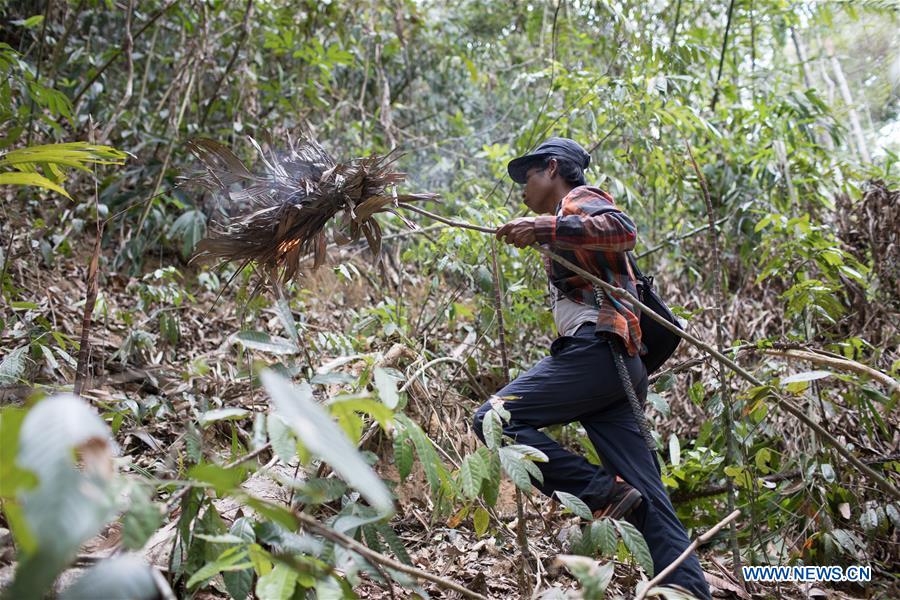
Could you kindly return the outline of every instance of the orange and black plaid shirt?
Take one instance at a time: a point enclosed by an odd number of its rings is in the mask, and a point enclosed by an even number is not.
[[[535,235],[537,241],[610,284],[628,290],[634,297],[638,296],[635,277],[624,253],[636,246],[636,225],[621,209],[594,216],[602,207],[615,206],[612,197],[606,192],[594,186],[580,186],[571,190],[561,201],[554,215],[542,215],[535,218]],[[620,336],[630,356],[646,354],[647,350],[641,339],[640,310],[625,299],[619,299],[600,290],[603,296],[596,325],[596,332],[607,332]],[[592,306],[597,306],[592,283],[565,267],[544,256],[548,277],[551,283],[571,300]]]

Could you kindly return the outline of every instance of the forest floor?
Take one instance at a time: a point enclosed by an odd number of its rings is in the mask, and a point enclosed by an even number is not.
[[[115,434],[121,457],[119,468],[127,472],[149,474],[162,479],[175,477],[187,442],[185,422],[194,418],[202,396],[224,407],[248,409],[252,413],[269,411],[264,391],[251,383],[246,365],[231,336],[246,324],[246,301],[236,297],[236,284],[216,302],[217,293],[198,284],[195,271],[176,256],[148,257],[145,279],[105,275],[104,265],[115,258],[109,254],[101,260],[100,301],[103,309],[90,330],[92,371],[83,395],[103,412],[130,410]],[[409,478],[396,486],[398,512],[392,522],[416,566],[495,599],[521,597],[516,575],[522,563],[515,535],[516,507],[512,483],[504,479],[489,534],[477,537],[470,518],[434,520],[428,486],[418,462]],[[89,257],[77,253],[48,266],[20,237],[12,249],[11,273],[16,286],[34,291],[35,313],[48,314],[54,330],[74,341],[80,338]],[[458,393],[451,378],[436,378],[413,390],[408,412],[452,460],[478,444],[468,424],[480,400]],[[547,499],[533,494],[526,501],[528,539],[531,552],[538,560],[529,562],[529,585],[538,592],[576,588],[575,580],[553,560],[566,550],[567,539],[578,526],[578,520]],[[349,331],[351,313],[379,294],[371,285],[385,283],[359,277],[348,283],[327,267],[304,277],[306,313],[294,315],[308,334]],[[746,592],[731,575],[731,558],[723,551],[699,551],[717,598],[871,598],[865,590],[794,584],[758,586]],[[232,430],[249,447],[253,434],[246,419],[203,429],[203,452],[224,462],[232,460]],[[153,272],[174,265],[183,275],[176,284],[191,295],[177,304],[164,301],[137,311],[137,299],[151,287],[165,287]],[[291,495],[268,476],[275,471],[296,472],[296,465],[284,465],[269,452],[258,457],[262,468],[247,483],[260,496],[288,502]],[[32,364],[30,376],[46,392],[72,385],[75,365],[62,361]],[[113,551],[121,535],[115,524],[83,548],[78,566],[86,566]],[[376,468],[387,481],[398,481],[391,445],[379,432],[365,446],[380,458]],[[610,595],[626,596],[642,576],[637,566],[618,561]],[[410,591],[369,581],[356,588],[361,598],[410,598]],[[148,541],[144,554],[162,569],[167,568],[170,537],[165,531]],[[439,323],[429,336],[449,354],[469,351],[455,332],[442,330]],[[673,407],[671,429],[697,427],[697,409],[688,401]],[[166,343],[157,323],[160,313],[177,312],[180,330],[176,343]],[[384,353],[401,340],[371,336],[365,339],[368,353]],[[23,402],[32,390],[24,386],[5,386],[0,403]],[[8,547],[0,556],[0,584],[12,574],[15,557]],[[259,318],[275,337],[280,327],[273,308],[263,308]],[[430,584],[423,587],[432,597],[455,597]],[[335,357],[322,355],[309,358],[317,368]],[[242,507],[219,507],[225,520]],[[416,286],[407,285],[408,302],[416,302]],[[197,597],[221,597],[214,587]],[[142,342],[133,335],[137,329],[151,334]],[[79,569],[73,569],[57,585],[64,586]],[[486,389],[497,382],[482,380]]]

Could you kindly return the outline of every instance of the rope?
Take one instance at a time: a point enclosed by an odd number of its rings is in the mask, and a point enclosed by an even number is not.
[[[652,456],[656,451],[656,445],[651,433],[646,417],[635,389],[624,359],[625,349],[620,338],[612,335],[607,337],[617,370],[637,424]],[[594,296],[598,307],[602,306],[603,298],[603,292],[598,286],[593,285]]]
[[[621,346],[621,342],[610,337],[610,344],[618,372],[633,412],[635,419],[651,453],[655,455],[656,449],[656,444],[651,434],[648,422],[636,393],[623,356],[624,349]]]

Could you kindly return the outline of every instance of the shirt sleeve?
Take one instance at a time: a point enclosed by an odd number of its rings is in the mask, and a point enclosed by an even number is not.
[[[593,216],[587,212],[575,202],[563,204],[561,216],[542,215],[535,218],[535,241],[564,249],[582,248],[589,250],[611,251],[618,252],[632,250],[636,244],[636,227],[631,218],[621,211],[612,211]]]

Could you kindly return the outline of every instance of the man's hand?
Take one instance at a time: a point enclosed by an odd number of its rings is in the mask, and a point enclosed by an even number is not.
[[[496,233],[496,237],[501,240],[520,248],[528,247],[536,242],[535,231],[534,233],[535,219],[532,217],[517,218],[501,226]]]

